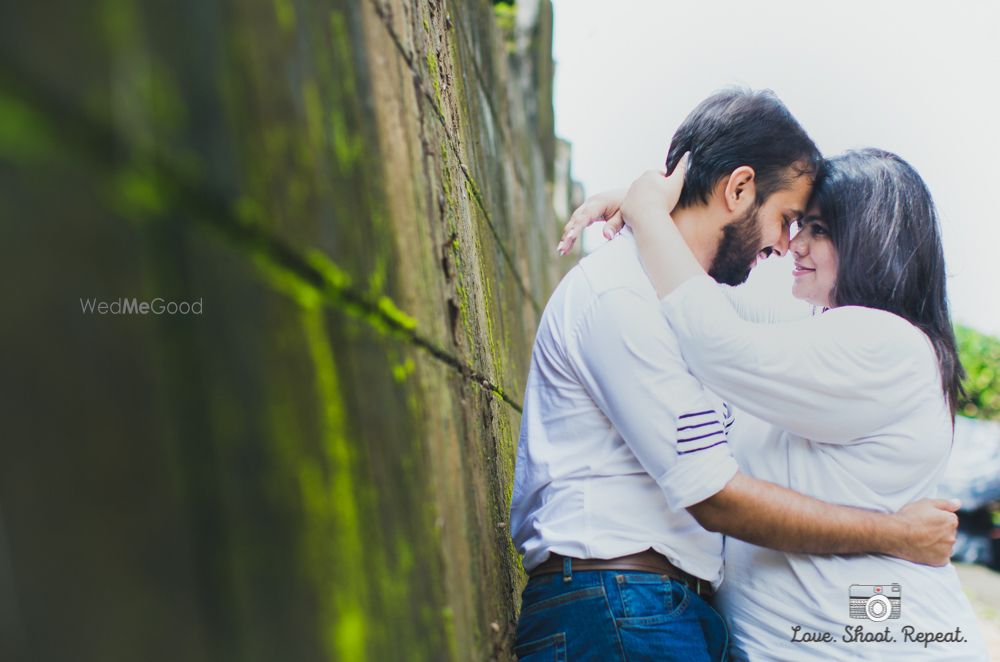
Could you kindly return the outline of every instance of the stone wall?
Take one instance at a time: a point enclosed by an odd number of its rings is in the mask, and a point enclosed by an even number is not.
[[[508,660],[522,574],[506,526],[521,397],[539,311],[558,278],[553,190],[565,197],[568,153],[552,136],[551,6],[547,0],[509,7],[468,0],[230,0],[107,0],[90,4],[59,0],[5,7],[0,25],[0,262],[3,266],[0,402],[0,659],[45,661]],[[83,308],[147,303],[198,302],[201,314],[103,314]]]

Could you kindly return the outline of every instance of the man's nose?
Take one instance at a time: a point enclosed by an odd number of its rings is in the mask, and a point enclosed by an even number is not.
[[[771,247],[774,253],[781,257],[788,253],[790,244],[788,232],[784,231],[779,237],[778,241]]]

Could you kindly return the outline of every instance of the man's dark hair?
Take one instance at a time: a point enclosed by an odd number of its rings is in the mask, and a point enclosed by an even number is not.
[[[945,261],[937,213],[929,189],[914,168],[894,153],[869,148],[845,153],[824,162],[816,182],[811,203],[818,205],[821,218],[826,222],[838,259],[837,280],[830,297],[835,306],[855,305],[879,309],[898,315],[923,331],[930,339],[938,358],[943,390],[953,414],[962,391],[963,368],[959,360],[948,304]]]
[[[676,131],[672,139],[666,164],[667,173],[671,173],[685,152],[691,152],[682,192],[678,204],[679,208],[708,203],[716,183],[741,166],[749,166],[755,170],[756,200],[761,203],[773,193],[788,187],[798,175],[815,176],[821,161],[820,152],[804,130],[774,93],[769,90],[754,91],[746,88],[728,88],[714,94],[703,101],[692,111]]]

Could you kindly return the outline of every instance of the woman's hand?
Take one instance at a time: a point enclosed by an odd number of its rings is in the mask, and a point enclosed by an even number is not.
[[[658,171],[647,171],[634,182],[621,206],[621,215],[632,230],[643,267],[659,298],[666,296],[688,279],[703,275],[705,271],[692,252],[670,215],[680,198],[689,155],[685,154],[669,177]]]
[[[598,221],[606,221],[603,233],[606,239],[611,239],[623,228],[627,221],[623,216],[622,210],[625,199],[631,197],[629,208],[638,216],[647,205],[652,205],[654,209],[671,211],[679,200],[688,161],[688,154],[685,154],[669,177],[665,177],[662,171],[649,171],[640,176],[629,189],[615,189],[592,195],[579,207],[575,210],[564,227],[563,235],[557,247],[557,252],[565,256],[571,249],[586,227]],[[636,222],[643,222],[639,218]]]
[[[561,255],[566,255],[572,248],[575,242],[581,235],[584,229],[596,221],[607,221],[604,231],[604,236],[609,239],[624,226],[621,218],[620,207],[628,189],[623,188],[602,192],[588,197],[581,206],[576,209],[564,227],[564,231],[557,248],[557,252]]]
[[[646,172],[634,181],[621,204],[620,215],[624,222],[634,229],[648,218],[661,219],[664,212],[668,214],[674,209],[681,195],[689,154],[685,154],[678,163],[673,172],[668,177],[661,171],[651,170]],[[620,226],[613,231],[620,230]]]
[[[556,250],[565,256],[585,227],[598,220],[608,219],[603,234],[611,239],[627,222],[633,230],[643,266],[659,297],[663,297],[689,278],[704,274],[704,270],[693,255],[669,215],[679,200],[690,154],[685,154],[669,177],[658,171],[648,171],[635,180],[622,200],[621,191],[612,191],[593,196],[574,212],[564,229],[563,237]]]

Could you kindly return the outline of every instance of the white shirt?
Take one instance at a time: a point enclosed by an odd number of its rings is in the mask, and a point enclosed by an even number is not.
[[[828,502],[892,513],[916,499],[934,496],[952,446],[951,416],[942,390],[935,352],[925,334],[895,314],[862,307],[842,307],[792,323],[760,324],[740,319],[724,292],[707,276],[689,281],[662,301],[662,308],[676,334],[689,367],[701,381],[737,407],[738,415],[730,437],[742,468],[750,474]],[[734,660],[985,660],[987,655],[973,614],[953,567],[933,568],[879,555],[826,556],[783,553],[728,538],[725,550],[726,581],[715,599],[731,630]],[[852,585],[882,586],[900,584],[900,618],[876,622],[850,618],[849,592]],[[959,626],[967,643],[922,643],[905,640],[902,628],[909,625],[917,632],[952,632]],[[845,627],[860,625],[870,634],[889,628],[896,642],[845,642]],[[804,632],[829,632],[838,642],[791,642],[795,624]]]
[[[526,388],[511,508],[511,534],[528,572],[553,552],[578,558],[613,558],[653,548],[683,570],[717,585],[721,580],[722,536],[704,530],[685,509],[717,493],[738,470],[726,440],[726,424],[732,421],[728,407],[693,378],[684,365],[675,339],[660,313],[658,299],[640,264],[633,236],[627,231],[580,262],[560,283],[544,310],[534,344]]]

